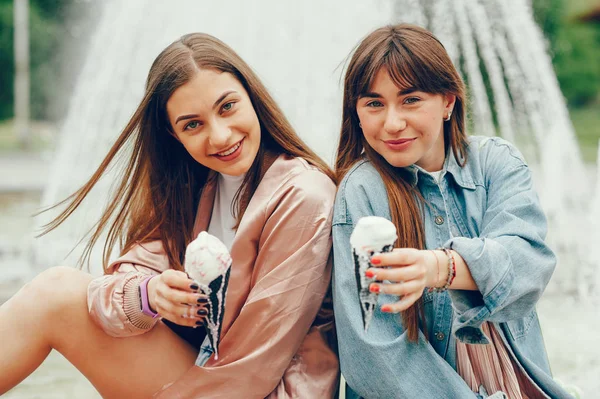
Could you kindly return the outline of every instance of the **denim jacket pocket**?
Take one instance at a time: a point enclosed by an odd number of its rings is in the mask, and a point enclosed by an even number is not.
[[[528,332],[533,322],[537,315],[535,310],[533,310],[524,317],[520,319],[506,322],[509,331],[513,339],[516,340],[526,335]]]

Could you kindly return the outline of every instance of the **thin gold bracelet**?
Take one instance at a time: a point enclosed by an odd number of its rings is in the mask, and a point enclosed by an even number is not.
[[[434,256],[435,260],[436,258],[437,270],[437,276],[436,285],[438,281],[439,283],[440,277],[440,266],[439,259],[436,254],[434,250],[429,250]],[[436,287],[429,287],[428,290],[429,294],[430,293],[434,291]]]

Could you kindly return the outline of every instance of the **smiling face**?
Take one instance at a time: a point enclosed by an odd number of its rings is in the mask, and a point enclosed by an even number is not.
[[[241,83],[231,74],[210,69],[201,69],[190,81],[175,90],[167,102],[166,108],[174,136],[179,140],[191,156],[199,163],[217,172],[229,175],[238,176],[247,172],[253,163],[259,149],[261,138],[260,123],[248,94]]]
[[[434,94],[418,91],[413,88],[405,88],[397,86],[390,76],[386,68],[381,68],[377,73],[368,92],[359,97],[356,106],[356,110],[362,127],[362,131],[368,144],[390,164],[396,167],[404,167],[415,164],[429,171],[437,171],[442,169],[445,156],[443,125],[445,119],[454,106],[455,97],[451,95]]]

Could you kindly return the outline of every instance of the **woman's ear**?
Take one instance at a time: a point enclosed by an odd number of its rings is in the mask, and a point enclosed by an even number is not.
[[[456,100],[456,96],[453,94],[447,94],[444,96],[445,106],[445,114],[447,115],[452,113]]]

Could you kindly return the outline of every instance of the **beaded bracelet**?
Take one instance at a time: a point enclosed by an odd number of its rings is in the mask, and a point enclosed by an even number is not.
[[[448,273],[445,285],[442,287],[433,287],[429,288],[429,292],[435,292],[440,293],[446,291],[450,286],[454,280],[456,273],[456,267],[453,255],[449,249],[441,247],[436,250],[441,250],[445,253],[448,258]]]
[[[452,266],[452,275],[450,279],[447,284],[448,284],[448,288],[452,284],[456,276],[456,265],[454,257],[451,250],[447,249],[446,248],[447,253],[449,256],[451,260]]]

